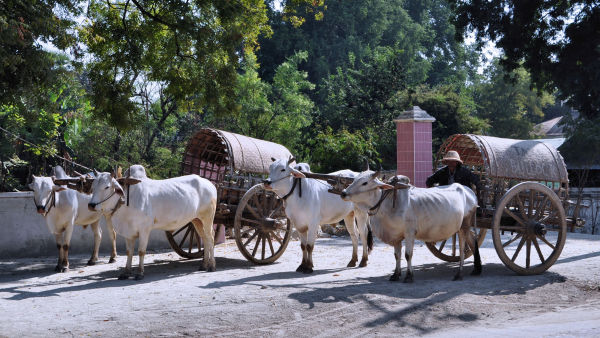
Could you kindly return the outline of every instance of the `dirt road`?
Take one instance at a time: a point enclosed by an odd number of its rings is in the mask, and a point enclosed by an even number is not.
[[[411,284],[387,281],[394,267],[393,249],[378,242],[366,268],[345,268],[351,254],[349,238],[318,239],[314,253],[315,271],[311,276],[295,272],[300,260],[299,243],[293,241],[277,263],[269,266],[255,266],[245,261],[232,241],[216,247],[217,273],[197,272],[200,262],[183,260],[171,252],[146,255],[146,278],[142,281],[115,279],[126,258],[120,256],[117,264],[102,264],[86,267],[87,256],[74,257],[71,262],[72,271],[64,274],[54,274],[55,257],[0,261],[0,336],[156,336],[297,336],[301,337],[340,336],[350,337],[431,335],[436,336],[552,336],[600,337],[600,236],[569,234],[563,253],[555,265],[544,274],[535,276],[517,276],[500,263],[489,235],[481,250],[484,267],[481,277],[466,276],[463,281],[451,282],[456,265],[437,260],[421,242],[416,245],[414,257],[415,282]],[[466,265],[467,273],[473,267],[471,258]]]

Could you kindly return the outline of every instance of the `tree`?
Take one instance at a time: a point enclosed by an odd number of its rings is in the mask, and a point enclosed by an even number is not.
[[[55,67],[55,58],[51,53],[43,49],[39,42],[50,42],[58,48],[63,49],[70,47],[76,47],[76,37],[73,33],[75,22],[71,19],[80,13],[78,5],[79,1],[71,0],[3,0],[0,5],[0,104],[21,106],[21,96],[26,95],[31,96],[31,92],[40,93],[39,87],[50,86],[61,69]]]
[[[165,99],[175,105],[192,98],[220,113],[231,113],[238,107],[234,100],[235,82],[242,48],[250,53],[257,45],[257,39],[260,34],[270,34],[263,0],[213,1],[197,1],[123,0],[119,1],[92,1],[89,7],[88,21],[79,32],[91,59],[87,64],[93,92],[92,99],[95,112],[99,115],[108,117],[113,125],[123,128],[131,125],[136,113],[136,98],[140,82],[150,81],[159,83]]]
[[[544,92],[539,92],[531,89],[531,84],[528,72],[522,68],[514,70],[511,74],[506,74],[504,70],[496,64],[492,64],[487,71],[487,79],[480,83],[474,85],[474,99],[477,106],[478,116],[488,121],[490,127],[485,129],[486,134],[495,136],[522,139],[528,139],[535,123],[543,122],[544,115],[543,109],[553,104],[555,100],[553,96]]]
[[[472,32],[480,44],[491,40],[504,54],[500,63],[508,73],[522,66],[531,74],[532,83],[536,89],[552,92],[557,88],[559,97],[588,118],[600,116],[600,47],[600,7],[597,1],[580,0],[570,1],[553,0],[543,1],[492,0],[488,1],[464,0],[449,0],[456,13],[454,21],[457,28],[456,37],[461,42],[467,32]]]

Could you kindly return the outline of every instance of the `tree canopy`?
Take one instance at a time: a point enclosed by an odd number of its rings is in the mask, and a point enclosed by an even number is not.
[[[487,1],[466,0],[449,0],[456,13],[454,20],[457,39],[462,40],[468,32],[473,33],[480,44],[491,40],[503,53],[501,64],[509,73],[522,65],[530,73],[533,85],[540,90],[552,91],[558,88],[558,97],[567,101],[573,107],[589,118],[600,116],[600,53],[600,2],[584,0],[566,1],[557,0],[539,1],[496,0]]]

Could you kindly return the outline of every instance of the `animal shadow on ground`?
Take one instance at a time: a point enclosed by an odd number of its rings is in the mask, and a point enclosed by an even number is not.
[[[86,267],[87,258],[74,257],[71,261],[71,271],[60,274],[66,278],[56,281],[45,280],[27,284],[27,289],[33,289],[41,287],[58,286],[50,290],[40,291],[28,291],[22,285],[0,288],[0,293],[5,292],[13,295],[4,299],[15,300],[43,297],[57,296],[66,292],[81,291],[96,289],[130,286],[188,275],[192,273],[206,273],[198,270],[202,263],[201,259],[191,260],[187,259],[171,260],[155,260],[151,263],[145,263],[145,276],[143,280],[116,280],[123,268],[122,264],[111,264],[112,269],[101,271],[95,274],[80,274],[79,271],[84,272]],[[42,259],[33,263],[29,259],[27,263],[19,261],[1,264],[0,285],[23,281],[34,278],[42,278],[57,274],[53,271],[54,261],[49,259]],[[245,260],[220,257],[215,257],[218,271],[243,268],[253,265]],[[137,269],[136,260],[134,257],[134,273]]]

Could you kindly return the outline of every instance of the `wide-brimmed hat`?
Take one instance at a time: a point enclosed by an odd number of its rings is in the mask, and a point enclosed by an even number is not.
[[[442,162],[444,164],[445,164],[449,161],[454,161],[458,162],[462,164],[463,163],[459,156],[458,152],[454,151],[455,150],[451,150],[446,153],[447,154],[443,157]]]

